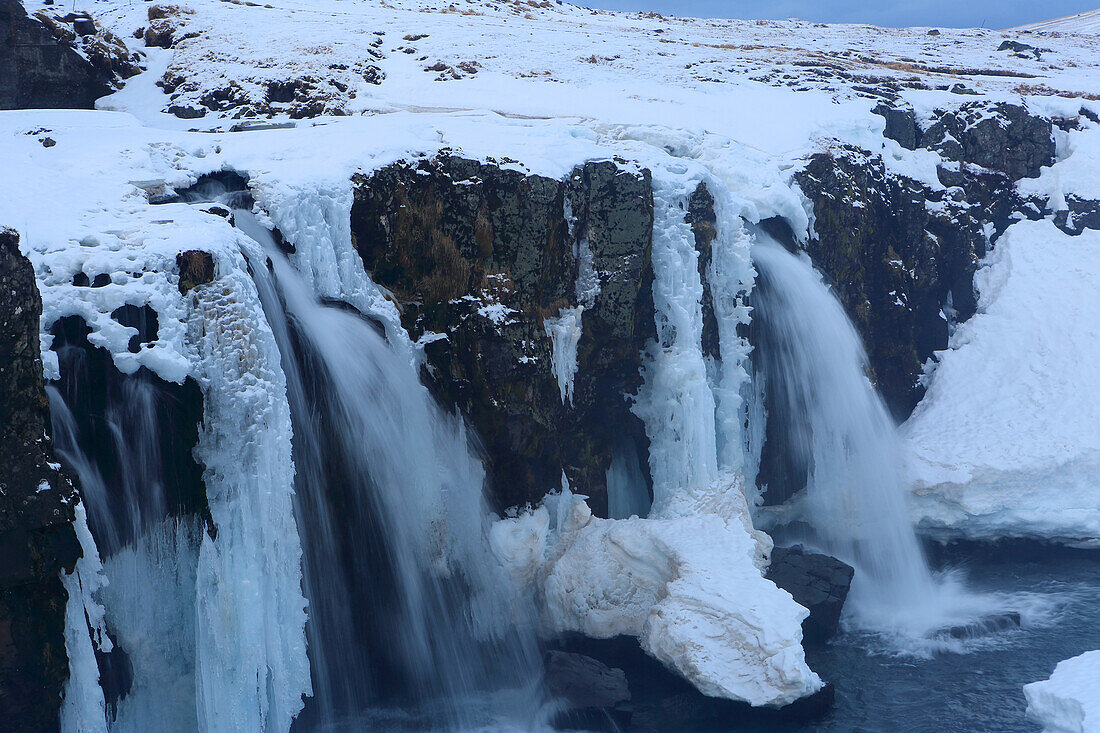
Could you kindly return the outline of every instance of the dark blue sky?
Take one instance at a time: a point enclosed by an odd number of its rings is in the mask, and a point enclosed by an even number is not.
[[[793,17],[811,21],[868,23],[885,26],[924,26],[1004,28],[1094,9],[1100,6],[1100,0],[573,0],[573,2],[590,7],[618,10],[652,10],[665,14],[712,17],[779,19]]]

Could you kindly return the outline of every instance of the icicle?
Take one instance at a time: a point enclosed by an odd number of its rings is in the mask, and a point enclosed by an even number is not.
[[[551,339],[552,355],[552,369],[558,384],[563,405],[568,398],[569,405],[573,405],[574,378],[578,367],[578,346],[582,333],[582,315],[584,307],[562,308],[556,318],[546,318],[543,323],[547,336]]]
[[[741,428],[744,417],[743,387],[749,379],[745,366],[751,347],[745,338],[738,334],[738,327],[749,322],[750,309],[744,302],[756,276],[751,263],[750,249],[751,239],[727,190],[718,182],[710,180],[707,185],[714,198],[717,221],[717,236],[712,245],[712,257],[706,274],[711,293],[718,333],[721,358],[718,377],[715,387],[718,464],[723,470],[740,471],[744,468]]]

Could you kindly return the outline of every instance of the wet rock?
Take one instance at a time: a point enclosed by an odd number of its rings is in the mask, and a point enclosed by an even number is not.
[[[712,244],[717,235],[717,217],[714,208],[714,200],[705,184],[701,182],[689,198],[685,220],[692,228],[696,249],[699,254],[698,265],[701,282],[708,283],[707,273],[712,257]],[[713,298],[710,287],[705,287],[701,303],[703,319],[702,346],[704,355],[720,358],[720,348],[717,322],[714,310]]]
[[[635,392],[639,384],[640,348],[653,329],[650,260],[653,212],[649,175],[610,161],[586,163],[564,181],[520,173],[496,164],[443,155],[435,159],[396,164],[357,179],[352,224],[355,245],[369,273],[401,303],[403,326],[424,344],[430,387],[444,404],[461,409],[481,437],[490,469],[490,492],[497,509],[534,501],[559,484],[562,471],[590,497],[593,510],[606,516],[606,474],[616,437],[644,441],[644,426],[631,412],[624,396]],[[552,368],[552,348],[545,324],[568,308],[583,308],[572,402],[563,398]]]
[[[838,631],[840,618],[854,572],[852,567],[829,555],[806,552],[799,544],[788,548],[774,547],[766,577],[791,594],[795,601],[809,610],[810,614],[802,623],[804,644],[820,644],[833,637]]]
[[[944,639],[950,638],[960,640],[979,638],[1021,627],[1021,615],[1017,612],[1006,612],[1004,613],[987,615],[969,623],[950,627],[936,633],[936,637]]]
[[[629,724],[632,713],[631,696],[625,672],[620,669],[612,668],[593,658],[574,653],[553,650],[547,653],[545,661],[545,684],[548,691],[563,707],[553,718],[552,725],[560,729],[603,731],[617,731],[625,729]]]
[[[165,381],[143,366],[132,374],[120,373],[107,349],[93,346],[88,339],[91,330],[80,316],[65,316],[49,327],[58,357],[60,378],[53,384],[72,413],[77,447],[86,456],[94,457],[100,492],[105,492],[98,504],[89,504],[88,522],[101,554],[107,556],[133,541],[135,535],[167,517],[199,516],[211,526],[202,470],[193,457],[204,405],[200,386],[189,377],[181,385]],[[160,321],[151,306],[124,305],[110,314],[122,325],[135,329],[128,346],[131,351],[139,351],[157,339]],[[135,488],[132,481],[139,470],[153,472],[162,478],[162,494]],[[131,449],[142,453],[142,465],[133,466]],[[69,472],[79,484],[77,471]]]
[[[10,730],[45,731],[57,729],[61,691],[69,672],[64,642],[64,612],[67,595],[58,576],[61,569],[71,571],[81,552],[72,526],[75,491],[53,462],[45,429],[49,411],[43,383],[39,335],[41,303],[30,262],[19,252],[17,233],[0,227],[0,323],[6,324],[0,336],[0,718]]]
[[[834,687],[827,683],[817,692],[781,708],[754,708],[747,704],[703,695],[682,677],[642,651],[635,637],[620,637],[599,639],[570,635],[557,642],[562,649],[581,654],[602,664],[625,673],[633,709],[628,730],[649,733],[684,730],[761,730],[784,729],[792,723],[807,723],[819,718],[828,712],[834,701]]]

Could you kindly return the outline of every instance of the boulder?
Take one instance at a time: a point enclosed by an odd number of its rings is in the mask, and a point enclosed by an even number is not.
[[[598,731],[617,731],[626,729],[632,716],[631,696],[625,671],[610,667],[591,657],[564,651],[550,650],[545,657],[545,686],[560,707],[551,724],[556,728]]]
[[[1050,120],[1030,113],[1024,106],[1009,103],[980,101],[966,104],[953,111],[940,112],[938,119],[922,134],[920,146],[935,150],[948,159],[977,165],[1006,174],[1013,181],[1026,177],[1037,177],[1041,167],[1054,164],[1055,148]]]
[[[921,132],[916,120],[915,112],[911,108],[901,107],[895,107],[885,103],[880,103],[871,111],[885,118],[884,136],[897,142],[904,148],[911,150],[916,150],[919,141]]]
[[[791,594],[796,602],[809,610],[809,615],[802,623],[804,644],[819,644],[825,642],[837,633],[844,603],[846,599],[854,572],[852,567],[829,555],[806,552],[800,544],[790,547],[777,547],[773,549],[771,561],[766,577]]]

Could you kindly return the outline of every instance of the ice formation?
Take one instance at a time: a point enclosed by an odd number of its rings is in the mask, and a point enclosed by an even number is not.
[[[1027,716],[1042,725],[1045,733],[1095,733],[1100,730],[1100,651],[1091,651],[1058,663],[1049,679],[1028,684],[1023,688],[1027,703]]]
[[[62,573],[61,578],[67,594],[65,639],[69,662],[69,676],[64,689],[61,710],[61,730],[83,733],[107,733],[103,692],[99,685],[99,673],[93,645],[110,652],[112,645],[105,628],[104,609],[97,597],[107,582],[95,543],[89,530],[84,505],[76,505],[74,526],[81,546],[82,554],[72,574]]]
[[[822,681],[805,664],[800,625],[807,612],[761,574],[771,548],[770,538],[753,528],[740,475],[740,381],[746,377],[741,361],[747,351],[733,329],[748,313],[739,300],[752,281],[744,230],[728,207],[720,224],[730,233],[718,242],[710,278],[723,314],[734,322],[724,331],[723,357],[731,357],[724,380],[728,451],[720,467],[715,402],[701,345],[703,288],[692,231],[684,221],[682,204],[707,173],[698,167],[669,163],[654,168],[655,213],[653,255],[656,340],[647,346],[643,386],[635,407],[650,437],[650,468],[655,493],[649,519],[594,519],[585,502],[571,493],[563,479],[563,491],[532,511],[497,523],[492,534],[494,549],[516,576],[534,587],[547,633],[580,632],[597,638],[634,635],[648,653],[681,674],[705,694],[761,705],[782,706],[819,689]]]
[[[211,730],[287,730],[311,689],[304,631],[306,605],[301,586],[301,551],[293,511],[293,465],[291,459],[291,422],[285,382],[275,341],[261,310],[256,288],[248,276],[240,253],[218,282],[194,290],[187,328],[197,351],[197,375],[204,390],[205,412],[195,456],[202,463],[211,516],[218,531],[218,540],[205,535],[200,549],[196,581],[196,670],[200,720]]]
[[[805,665],[800,625],[807,612],[762,575],[754,563],[760,549],[737,517],[727,519],[711,513],[671,518],[608,520],[593,517],[584,501],[566,490],[529,513],[495,523],[492,533],[493,548],[519,579],[535,585],[547,633],[578,632],[597,638],[634,635],[646,652],[682,674],[705,694],[759,705],[782,706],[819,689],[822,681]],[[737,485],[725,489],[739,492]]]
[[[574,379],[578,366],[578,345],[582,335],[582,315],[584,306],[560,309],[558,316],[544,319],[544,327],[552,346],[552,370],[557,380],[562,402],[573,404]]]

